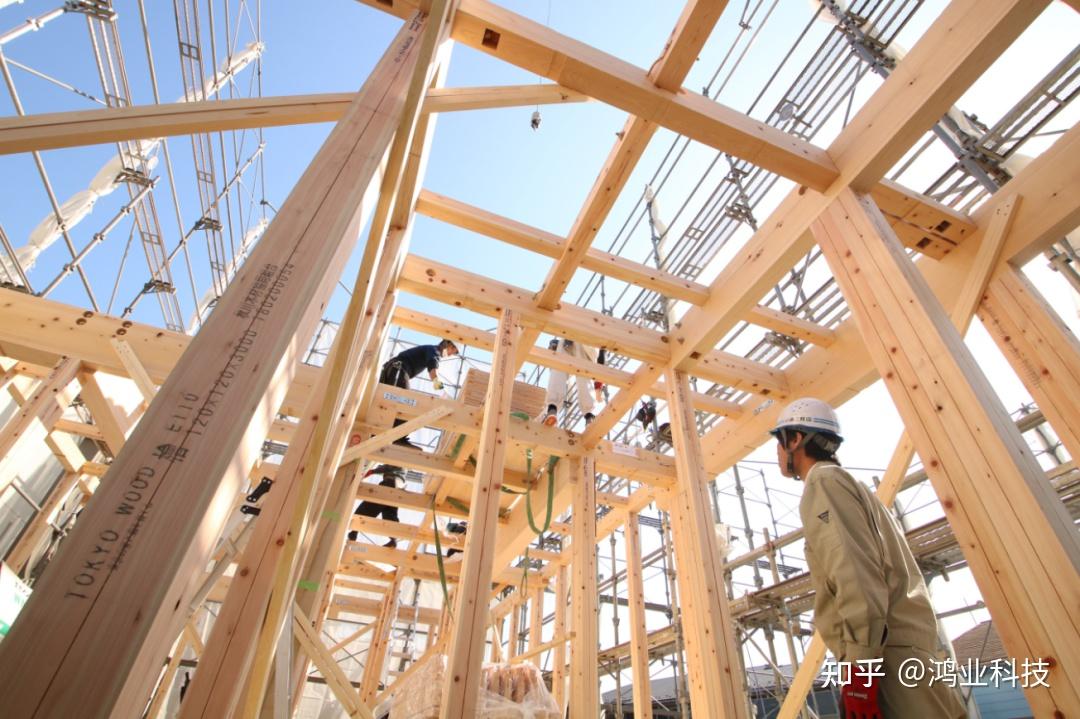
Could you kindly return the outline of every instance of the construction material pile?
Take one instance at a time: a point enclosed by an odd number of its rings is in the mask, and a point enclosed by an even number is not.
[[[482,669],[482,683],[475,716],[479,719],[558,719],[560,714],[557,705],[544,683],[539,669],[533,663],[524,662],[516,664],[485,664]],[[433,657],[406,679],[404,686],[395,689],[390,711],[390,719],[437,719],[440,713],[443,688],[446,677],[446,656],[438,655]]]

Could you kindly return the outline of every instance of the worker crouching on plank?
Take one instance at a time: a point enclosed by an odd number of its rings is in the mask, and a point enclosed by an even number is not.
[[[444,339],[437,345],[418,345],[403,351],[386,362],[382,367],[379,382],[409,390],[409,381],[426,370],[436,391],[441,391],[444,386],[437,373],[440,359],[457,355],[459,351],[455,343],[448,339]],[[407,437],[402,437],[393,443],[400,445],[414,447]],[[395,419],[394,426],[402,425],[405,420]]]
[[[938,652],[938,625],[924,579],[894,517],[868,488],[841,467],[835,453],[843,440],[836,414],[828,404],[813,398],[795,400],[783,412],[771,433],[777,440],[777,456],[782,475],[805,482],[800,508],[806,543],[805,553],[815,593],[815,624],[829,650],[841,664],[840,678],[851,680],[840,688],[845,717],[950,719],[968,716],[958,689],[941,682],[930,683],[933,667],[946,656]],[[905,662],[920,661],[928,677],[908,688],[897,673]]]

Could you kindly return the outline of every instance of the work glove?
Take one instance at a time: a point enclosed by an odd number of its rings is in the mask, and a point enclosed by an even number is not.
[[[437,391],[440,391],[444,389],[444,384],[440,379],[436,379],[432,381],[433,388]]]
[[[879,685],[877,676],[860,677],[852,679],[851,683],[841,687],[841,696],[845,719],[883,719],[878,700]]]
[[[597,401],[603,401],[603,393],[604,383],[601,381],[594,381],[593,385],[595,394]]]

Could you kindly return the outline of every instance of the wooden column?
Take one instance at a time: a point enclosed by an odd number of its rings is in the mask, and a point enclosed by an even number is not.
[[[544,587],[540,586],[534,592],[531,602],[531,606],[529,628],[529,652],[535,651],[542,643],[542,627],[543,615]]]
[[[515,593],[512,598],[510,613],[509,631],[507,655],[508,659],[511,659],[519,654],[520,646],[520,629],[521,607],[518,601],[519,594]]]
[[[556,572],[554,622],[553,637],[558,638],[566,635],[567,627],[567,612],[569,588],[569,571],[566,564],[561,564]],[[552,693],[555,701],[560,710],[560,718],[566,705],[566,641],[561,641],[553,648],[552,685]]]
[[[384,666],[392,628],[397,615],[399,591],[403,575],[399,569],[395,575],[383,598],[383,604],[370,640],[359,691],[361,702],[367,705],[375,699]]]
[[[669,409],[678,478],[673,492],[671,517],[676,553],[677,576],[688,663],[688,679],[693,711],[710,717],[743,719],[747,716],[739,647],[736,641],[724,580],[723,561],[718,549],[704,463],[686,373],[668,368],[665,380],[669,393]]]
[[[307,170],[205,324],[157,394],[149,410],[111,468],[98,493],[44,577],[0,651],[0,682],[8,716],[140,714],[161,662],[182,625],[198,578],[296,370],[295,359],[307,342],[354,243],[364,197],[397,128],[415,59],[422,22],[405,26]],[[86,562],[100,562],[89,571]]]
[[[4,490],[13,478],[16,468],[7,460],[17,442],[36,424],[44,425],[46,433],[50,432],[70,400],[68,396],[68,387],[74,381],[80,365],[78,360],[65,358],[59,362],[49,375],[41,381],[33,393],[0,430],[0,493]],[[5,639],[5,644],[9,643],[11,639]]]
[[[631,652],[630,656],[633,678],[633,702],[635,719],[653,719],[649,667],[648,644],[645,614],[640,533],[637,513],[631,512],[627,514],[625,526],[626,557],[628,592],[628,600],[630,615]]]
[[[515,371],[513,364],[515,345],[520,333],[517,314],[507,308],[501,314],[481,430],[476,469],[472,490],[463,564],[458,587],[451,639],[448,648],[447,680],[443,693],[441,716],[445,719],[474,715],[482,676],[480,672],[483,656],[485,631],[488,624],[488,598],[490,593],[498,516],[500,490],[502,482],[509,422],[509,411]]]
[[[571,608],[573,612],[572,629],[574,636],[571,642],[570,699],[569,706],[571,719],[595,719],[599,711],[599,682],[597,656],[599,643],[598,630],[598,603],[596,545],[596,494],[594,460],[591,456],[571,458],[568,464],[574,489],[573,511],[571,525],[572,546],[572,587]]]
[[[894,400],[967,559],[1009,655],[1049,662],[1048,687],[1028,688],[1025,695],[1037,716],[1072,712],[1080,703],[1080,614],[1080,542],[1071,520],[953,326],[870,198],[845,190],[814,225],[813,231],[850,306],[870,354]]]
[[[1007,264],[988,285],[977,314],[1060,439],[1072,459],[1080,461],[1080,343],[1021,270]]]
[[[985,289],[1007,239],[1020,198],[1015,195],[1005,200],[995,211],[958,295],[953,302],[950,318],[960,335],[966,334],[975,311],[984,295]],[[803,712],[806,697],[824,661],[826,649],[820,632],[816,631],[805,651],[803,661],[791,682],[776,719],[792,719]],[[910,436],[904,431],[899,440],[876,492],[877,496],[886,507],[892,507],[914,457],[915,448]]]
[[[94,423],[103,436],[106,445],[114,457],[118,455],[126,440],[127,435],[131,428],[125,411],[101,385],[94,371],[79,371],[78,376],[82,399],[92,415]]]

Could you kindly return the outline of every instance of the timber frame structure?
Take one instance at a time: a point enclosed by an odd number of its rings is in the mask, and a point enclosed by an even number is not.
[[[647,72],[484,0],[359,0],[402,19],[401,31],[357,94],[190,102],[0,120],[0,152],[8,153],[232,129],[334,120],[336,127],[195,336],[69,306],[17,289],[0,289],[2,384],[21,405],[0,431],[0,462],[11,464],[28,443],[46,442],[65,472],[5,560],[26,569],[67,496],[92,496],[0,648],[0,690],[7,716],[158,716],[187,656],[198,660],[179,716],[274,716],[296,710],[312,664],[349,717],[367,717],[424,658],[446,655],[443,718],[474,715],[484,659],[549,662],[553,695],[572,717],[597,717],[603,665],[632,668],[635,716],[651,716],[649,657],[679,653],[688,709],[700,717],[749,717],[742,637],[747,626],[781,623],[792,637],[792,617],[809,609],[806,577],[780,577],[775,553],[799,535],[766,536],[764,546],[729,561],[717,545],[715,479],[763,443],[786,399],[813,395],[838,406],[882,378],[907,428],[877,491],[888,505],[902,489],[928,478],[946,518],[908,536],[969,566],[1009,654],[1047,663],[1047,682],[1024,691],[1035,716],[1080,715],[1080,568],[1075,465],[1046,473],[1021,433],[1045,421],[1070,459],[1080,457],[1080,344],[1020,268],[1080,226],[1080,128],[1074,127],[967,213],[885,177],[1045,8],[1042,0],[952,0],[827,148],[756,120],[681,86],[727,4],[722,0],[689,0],[660,58]],[[559,236],[422,189],[438,112],[588,99],[608,103],[630,115],[567,236]],[[662,127],[794,183],[794,188],[709,284],[591,247],[656,129]],[[482,406],[378,383],[378,367],[396,325],[492,353]],[[409,253],[417,212],[556,260],[535,292]],[[613,393],[595,420],[573,432],[514,416],[518,370],[525,364],[596,375]],[[672,301],[651,325],[570,303],[563,293],[579,268],[612,277]],[[1037,404],[1037,422],[1013,422],[962,339],[977,315]],[[769,304],[771,292],[812,254],[825,262],[847,309],[822,322]],[[461,43],[548,79],[554,86],[445,89],[451,43]],[[642,569],[662,556],[643,557],[639,520],[654,507],[661,509],[665,569],[671,569],[669,629],[647,633]],[[358,248],[362,258],[350,301],[320,366],[302,362],[347,258]],[[673,446],[633,444],[615,432],[646,395],[665,401]],[[408,542],[407,550],[345,540],[347,518],[358,497],[420,512],[418,525],[355,517],[351,529]],[[798,345],[797,357],[781,363],[729,352],[721,342],[746,323]],[[797,716],[826,653],[817,636],[804,649],[780,716]],[[495,332],[396,306],[398,293],[410,293],[494,318]],[[616,608],[624,577],[630,642],[601,650],[597,627],[603,588]],[[536,344],[543,332],[605,349],[618,360],[598,369]],[[731,569],[768,558],[775,585],[738,598],[729,595]],[[436,611],[399,598],[446,571],[449,602]],[[361,483],[368,463],[392,463],[409,469],[410,490]],[[624,551],[605,582],[598,579],[598,543],[621,531]],[[372,619],[328,647],[323,623],[347,613]],[[442,435],[433,452],[417,452],[392,442],[423,427]],[[358,683],[343,673],[334,654],[367,651]],[[128,378],[139,399],[127,410],[103,375]],[[524,494],[557,517],[538,537]],[[462,560],[442,565],[430,551],[434,541],[463,549]],[[439,524],[446,516],[469,520],[464,542]],[[394,627],[412,626],[408,657],[395,650]],[[195,626],[207,600],[218,608],[207,635]],[[916,452],[925,472],[908,474]]]

